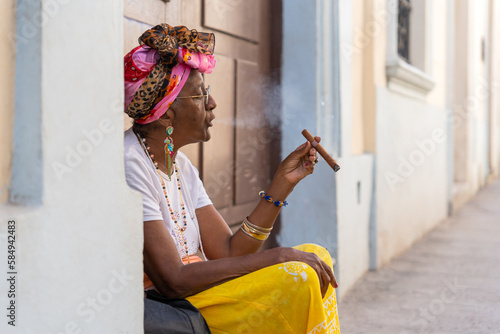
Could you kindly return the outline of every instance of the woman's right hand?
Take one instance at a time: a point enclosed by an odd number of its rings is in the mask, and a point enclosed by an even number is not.
[[[297,183],[308,175],[313,173],[316,159],[317,159],[317,152],[315,148],[313,148],[310,142],[307,141],[298,147],[285,158],[281,163],[276,173],[276,176],[284,178],[288,183],[294,187]],[[322,139],[319,137],[315,137],[315,140],[319,143]]]
[[[296,261],[305,263],[315,270],[318,276],[319,280],[322,297],[324,297],[330,284],[333,288],[337,288],[338,286],[336,279],[331,268],[314,253],[305,252],[292,248],[284,247],[280,247],[269,250],[278,253],[280,258],[280,262],[285,262]]]

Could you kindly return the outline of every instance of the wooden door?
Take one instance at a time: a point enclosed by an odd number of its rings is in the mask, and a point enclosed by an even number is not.
[[[259,199],[258,192],[266,188],[270,181],[272,164],[277,159],[272,158],[271,146],[274,142],[275,134],[271,129],[270,120],[276,119],[276,111],[271,112],[272,118],[265,112],[270,110],[266,95],[269,90],[269,77],[271,56],[270,47],[270,36],[272,0],[172,0],[166,2],[162,0],[125,0],[125,53],[137,45],[137,39],[144,30],[156,24],[164,22],[173,25],[184,25],[191,29],[207,32],[214,32],[216,37],[215,55],[217,62],[214,72],[205,78],[207,84],[211,85],[212,95],[217,103],[215,124],[211,130],[212,138],[208,143],[192,145],[181,149],[199,170],[208,193],[218,210],[230,225],[238,224],[255,206]]]

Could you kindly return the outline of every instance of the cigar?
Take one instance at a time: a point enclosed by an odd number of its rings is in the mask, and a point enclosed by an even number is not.
[[[308,140],[317,151],[325,160],[336,173],[340,168],[340,167],[337,163],[315,139],[312,135],[308,130],[304,129],[302,132],[303,136]]]

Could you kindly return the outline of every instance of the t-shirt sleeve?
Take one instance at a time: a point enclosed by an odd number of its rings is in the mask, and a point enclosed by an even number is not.
[[[126,180],[130,188],[131,188],[141,193],[143,200],[143,221],[163,220],[160,208],[160,200],[158,196],[158,192],[155,188],[152,177],[143,161],[133,156],[129,156],[125,161],[125,170]]]
[[[212,204],[212,202],[209,197],[201,180],[198,175],[197,173],[198,178],[197,179],[198,197],[197,202],[195,205],[196,209]]]

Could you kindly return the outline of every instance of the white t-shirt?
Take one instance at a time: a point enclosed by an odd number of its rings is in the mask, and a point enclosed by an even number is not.
[[[175,242],[180,258],[186,257],[186,250],[179,229],[185,225],[181,210],[181,197],[179,193],[176,174],[173,173],[170,182],[167,175],[161,172],[166,188],[168,199],[175,216],[181,217],[176,225],[171,217],[163,191],[160,177],[150,158],[145,152],[142,145],[133,131],[130,129],[125,132],[124,142],[125,172],[128,185],[133,189],[140,192],[143,197],[143,221],[163,220],[168,231]],[[188,245],[188,255],[196,254],[201,245],[198,222],[195,213],[196,209],[212,204],[205,190],[197,170],[183,153],[178,151],[175,160],[179,176],[182,198],[186,209],[187,227],[183,233]]]

